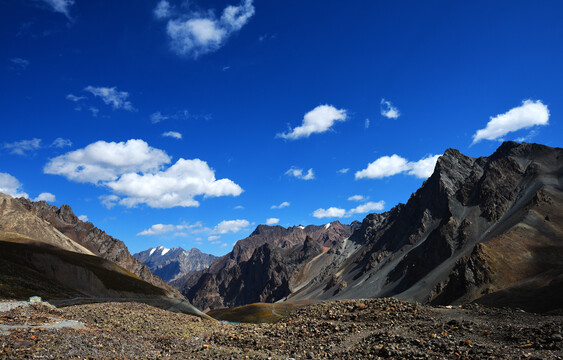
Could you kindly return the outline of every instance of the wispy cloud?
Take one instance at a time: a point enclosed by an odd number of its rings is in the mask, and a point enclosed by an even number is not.
[[[178,132],[174,131],[167,131],[169,132],[165,132],[161,135],[164,137],[171,137],[177,139],[182,139],[182,134]]]
[[[255,11],[252,0],[244,0],[237,6],[229,5],[223,11],[221,17],[217,18],[213,12],[197,13],[186,14],[171,18],[170,5],[165,1],[160,1],[154,11],[156,18],[169,18],[167,25],[167,34],[169,38],[171,50],[178,55],[188,57],[197,58],[202,55],[218,50],[230,37],[234,33],[240,30],[249,20],[254,15]]]
[[[366,118],[364,124],[365,129],[368,129],[370,126],[370,119],[368,118]]]
[[[334,124],[339,121],[345,121],[347,118],[346,110],[342,109],[337,109],[331,105],[321,105],[306,113],[303,119],[302,125],[296,127],[288,133],[280,133],[275,136],[277,137],[292,140],[303,138],[308,138],[311,134],[318,133],[323,133],[329,131]]]
[[[56,12],[64,14],[69,20],[71,19],[70,14],[70,7],[74,4],[75,0],[42,0],[46,3],[51,6],[52,10]]]
[[[363,201],[367,199],[365,196],[361,195],[353,195],[348,198],[349,201]]]
[[[151,236],[160,235],[172,232],[174,232],[176,236],[178,233],[182,233],[186,230],[191,230],[197,228],[202,228],[201,222],[197,222],[193,224],[184,223],[179,225],[167,224],[153,224],[150,228],[137,233],[137,236]]]
[[[59,137],[60,138],[56,138],[50,146],[51,147],[58,148],[62,148],[72,146],[72,141],[69,139],[67,139]]]
[[[315,179],[315,177],[314,172],[312,168],[309,169],[306,174],[305,174],[303,169],[297,168],[295,167],[291,167],[290,169],[285,172],[285,175],[297,178],[303,180],[311,180]]]
[[[33,152],[41,148],[41,139],[38,138],[34,138],[29,140],[23,140],[10,143],[5,143],[2,148],[9,150],[11,154],[15,154],[24,156],[28,153]]]
[[[345,174],[349,172],[350,169],[348,168],[341,168],[343,169],[339,169],[337,172],[341,174]]]
[[[92,94],[97,97],[100,97],[106,105],[111,105],[113,109],[121,109],[129,111],[136,111],[136,109],[132,106],[131,102],[127,100],[129,93],[124,91],[118,91],[116,87],[101,87],[87,86],[84,90]]]
[[[434,169],[436,162],[440,155],[429,155],[415,162],[410,162],[406,159],[393,153],[393,156],[384,156],[379,158],[372,163],[368,164],[367,168],[355,173],[355,178],[360,179],[364,178],[377,179],[388,177],[402,173],[415,176],[418,178],[426,178],[430,176]]]
[[[511,132],[536,126],[548,125],[550,114],[548,107],[539,100],[535,101],[529,100],[524,100],[522,105],[511,109],[507,112],[490,118],[490,120],[487,124],[486,128],[478,130],[473,136],[473,140],[472,145],[482,140],[495,140],[500,138]]]
[[[151,113],[150,119],[153,124],[155,124],[168,119],[169,117],[164,115],[160,112],[156,112],[152,114]]]
[[[86,215],[80,215],[79,214],[78,219],[84,222],[88,222],[89,220],[88,216]]]
[[[381,107],[380,112],[381,110],[381,115],[387,118],[392,119],[397,119],[400,115],[400,113],[398,109],[394,106],[393,106],[391,102],[384,99],[382,99],[381,102]]]
[[[272,204],[271,209],[281,209],[287,207],[291,206],[290,205],[290,203],[286,201],[282,202],[281,204],[277,205],[273,205]]]
[[[17,57],[15,58],[10,59],[11,63],[15,65],[18,69],[24,70],[30,65],[30,61],[22,58]]]
[[[85,96],[77,96],[73,94],[68,94],[67,96],[66,94],[66,99],[74,102],[78,102],[82,100],[86,100],[88,98]]]

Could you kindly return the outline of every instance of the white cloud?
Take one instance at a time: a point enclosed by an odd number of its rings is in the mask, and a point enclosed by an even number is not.
[[[416,176],[418,178],[424,179],[430,177],[434,170],[437,160],[441,155],[428,155],[428,156],[416,162],[409,162],[410,169],[407,174]]]
[[[22,189],[22,184],[13,176],[7,173],[0,173],[0,192],[11,196],[16,198],[21,197],[27,198],[30,196],[26,193]]]
[[[400,113],[398,109],[392,105],[392,103],[383,99],[381,101],[381,115],[387,118],[392,119],[397,119],[400,115]]]
[[[269,225],[273,225],[279,223],[280,219],[278,218],[269,218],[266,220],[266,224]]]
[[[95,96],[101,98],[103,102],[107,105],[111,105],[115,109],[122,109],[130,111],[137,111],[132,105],[130,101],[126,101],[130,94],[127,92],[117,90],[116,87],[98,87],[88,86],[83,90],[90,92]]]
[[[9,60],[18,67],[24,70],[30,65],[30,61],[22,58],[13,58]]]
[[[416,162],[409,162],[405,159],[395,154],[391,156],[383,156],[369,164],[367,168],[355,173],[355,178],[358,179],[366,178],[377,179],[391,176],[402,173],[406,173],[420,178],[426,178],[430,176],[434,169],[436,162],[440,155],[429,155],[422,159]]]
[[[370,122],[369,118],[366,118],[365,121],[365,125],[364,123],[365,129],[368,129],[370,126]]]
[[[221,238],[221,236],[215,235],[210,235],[212,236],[208,236],[207,240],[213,242]],[[214,242],[217,243],[221,243],[219,242]]]
[[[364,204],[358,206],[348,211],[346,215],[349,216],[355,214],[360,214],[367,213],[373,211],[380,211],[384,209],[385,203],[384,201],[380,201],[378,202],[368,202]]]
[[[337,171],[339,172],[337,173],[344,174],[348,173],[350,169],[348,168],[343,168]]]
[[[151,113],[150,119],[153,124],[155,124],[168,119],[169,117],[165,115],[161,114],[161,112],[156,112],[152,114]]]
[[[220,247],[223,248],[228,246],[228,244],[226,243],[222,243]]]
[[[89,220],[87,215],[80,215],[79,214],[78,219],[84,222],[88,222]]]
[[[163,133],[162,136],[167,137],[171,137],[177,139],[182,139],[182,134],[178,132],[174,131],[170,131]]]
[[[391,156],[384,156],[367,165],[369,166],[366,169],[356,172],[355,177],[356,179],[367,178],[382,178],[394,175],[403,172],[408,171],[409,169],[407,160],[395,154]]]
[[[236,233],[250,226],[250,223],[246,220],[236,219],[238,220],[225,220],[221,222],[213,228],[212,233],[215,234],[225,234],[230,232],[232,233]]]
[[[319,208],[313,212],[313,216],[317,218],[338,217],[344,217],[346,213],[346,210],[344,209],[333,207],[329,207],[331,208],[325,209]]]
[[[348,198],[349,201],[363,201],[367,199],[367,198],[361,195],[353,195]]]
[[[121,175],[126,173],[149,172],[158,170],[165,164],[170,163],[170,158],[164,151],[151,147],[142,140],[131,139],[126,142],[111,142],[99,141],[89,145],[84,148],[69,152],[51,159],[44,168],[45,173],[65,176],[67,179],[79,182],[87,182],[96,183],[115,180]]]
[[[277,205],[273,205],[272,204],[271,209],[281,209],[287,207],[291,206],[290,205],[290,203],[286,201],[282,202],[281,204]]]
[[[240,205],[238,205],[233,208],[236,210],[243,210],[244,208],[244,206]]]
[[[115,193],[125,196],[119,203],[125,206],[132,207],[143,203],[155,208],[169,208],[177,206],[186,207],[192,207],[199,206],[199,202],[194,199],[195,196],[213,197],[228,196],[239,196],[243,191],[241,187],[229,179],[216,179],[214,172],[205,161],[199,159],[187,160],[181,158],[173,165],[164,171],[154,173],[138,174],[133,172],[122,175],[118,180],[106,183]]]
[[[149,236],[160,235],[171,232],[175,232],[174,236],[179,236],[184,237],[189,235],[182,230],[189,230],[193,232],[197,229],[199,230],[203,229],[200,221],[193,224],[188,224],[186,223],[178,225],[168,224],[153,224],[150,228],[137,233],[137,236]]]
[[[169,38],[171,50],[179,55],[196,58],[204,54],[218,50],[232,34],[242,28],[254,14],[255,10],[251,0],[243,0],[239,6],[228,6],[224,9],[220,18],[215,17],[212,12],[188,15],[183,17],[169,20],[167,24],[167,34]]]
[[[60,138],[56,138],[50,146],[53,147],[57,148],[61,148],[65,147],[72,146],[72,144],[71,140],[58,137]]]
[[[110,195],[105,195],[99,196],[99,198],[102,204],[103,205],[108,209],[110,209],[117,205],[117,202],[121,199],[117,196],[112,194]]]
[[[290,168],[290,169],[285,172],[285,175],[296,177],[296,178],[304,180],[311,180],[315,178],[314,173],[312,168],[309,169],[306,174],[303,174],[304,170],[299,168],[293,167]]]
[[[495,140],[511,132],[532,127],[538,125],[548,125],[548,122],[550,114],[547,106],[540,101],[524,100],[522,105],[511,109],[507,112],[490,118],[485,129],[478,130],[473,136],[473,145],[483,139],[490,140]]]
[[[37,197],[32,200],[34,201],[38,201],[55,202],[56,200],[56,198],[54,194],[46,192],[40,193]]]
[[[41,148],[41,143],[42,139],[34,138],[30,140],[23,140],[4,144],[3,148],[10,150],[10,154],[26,155],[26,152],[32,152],[40,148]]]
[[[159,1],[156,7],[153,11],[154,16],[158,19],[162,19],[170,17],[171,13],[171,7],[169,2],[165,0],[160,0],[162,1]]]
[[[69,13],[70,7],[74,4],[74,0],[42,0],[46,3],[52,7],[53,11],[58,12],[63,14],[68,18],[70,19],[70,15]]]
[[[87,97],[83,96],[77,96],[73,94],[68,94],[67,96],[66,94],[66,99],[75,102],[79,102],[79,101],[87,99]]]
[[[323,133],[330,130],[336,121],[345,121],[347,118],[346,110],[342,109],[337,109],[331,105],[320,105],[310,111],[305,115],[301,126],[296,127],[290,132],[277,134],[276,137],[280,137],[286,139],[295,140],[303,137],[307,138],[314,133]]]

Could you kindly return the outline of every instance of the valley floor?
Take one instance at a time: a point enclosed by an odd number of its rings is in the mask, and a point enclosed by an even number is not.
[[[486,359],[563,359],[563,313],[538,315],[515,310],[495,309],[474,305],[463,307],[432,307],[390,299],[366,299],[323,303],[304,307],[275,324],[230,324],[211,321],[188,315],[174,313],[137,303],[112,303],[80,305],[57,309],[42,305],[33,305],[0,312],[0,324],[27,324],[35,327],[0,332],[0,359],[41,358],[146,359],[161,358],[184,359],[358,359],[381,358],[412,359]],[[56,322],[61,319],[74,320],[84,324],[83,328],[51,329],[40,325]]]

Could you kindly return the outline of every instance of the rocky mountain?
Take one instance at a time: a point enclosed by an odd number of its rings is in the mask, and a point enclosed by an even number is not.
[[[134,254],[133,257],[149,267],[152,272],[167,282],[175,280],[192,272],[206,269],[217,257],[213,255],[202,253],[199,249],[193,248],[187,251],[180,247],[169,249],[159,245],[157,248],[153,248]]]
[[[242,305],[252,302],[278,300],[290,294],[299,271],[310,260],[351,235],[360,225],[358,221],[346,226],[336,221],[325,225],[294,226],[290,227],[259,225],[250,236],[237,242],[230,253],[215,260],[207,270],[189,274],[171,283],[176,286],[193,302],[203,309]]]
[[[316,276],[304,274],[302,283],[297,285],[289,299],[340,299],[393,296],[399,298],[435,304],[455,304],[476,300],[495,305],[509,305],[539,311],[561,307],[563,301],[563,149],[534,144],[505,142],[489,157],[471,158],[449,148],[438,160],[434,173],[409,200],[406,205],[400,204],[385,214],[369,214],[353,235],[337,243],[328,251],[310,261],[304,269]]]
[[[123,254],[129,254],[126,247],[119,249],[121,243],[97,229],[92,224],[79,222],[68,205],[58,209],[43,202],[35,203],[25,199],[15,199],[0,192],[0,299],[24,299],[36,295],[60,304],[72,304],[77,301],[84,302],[119,301],[138,301],[166,309],[207,317],[182,297],[178,291],[151,274],[147,267],[142,265],[150,275],[149,279],[157,279],[156,283],[166,285],[161,287],[144,280],[133,272],[106,258],[112,255],[126,264],[131,264]],[[95,234],[102,243],[95,244]],[[81,245],[76,239],[83,240]],[[97,254],[106,254],[105,258]],[[66,235],[70,234],[74,239]]]
[[[48,204],[44,201],[34,202],[25,198],[18,198],[17,200],[26,208],[29,213],[49,223],[52,227],[69,238],[75,243],[80,245],[92,253],[116,264],[124,268],[144,280],[156,286],[181,296],[177,289],[169,285],[160,278],[152,273],[148,267],[133,257],[126,246],[123,242],[109,235],[95,226],[90,222],[84,222],[76,217],[69,205],[63,205],[59,208]]]

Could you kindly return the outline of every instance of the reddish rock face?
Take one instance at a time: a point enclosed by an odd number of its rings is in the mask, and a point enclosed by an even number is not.
[[[125,244],[121,241],[112,237],[96,227],[92,223],[79,220],[68,205],[63,205],[59,208],[48,204],[44,201],[34,202],[28,199],[20,198],[18,200],[30,211],[40,218],[47,221],[55,228],[68,237],[89,250],[93,253],[122,267],[144,280],[158,287],[162,288],[179,296],[182,296],[177,289],[167,284],[161,279],[153,274],[148,267],[132,257]]]

